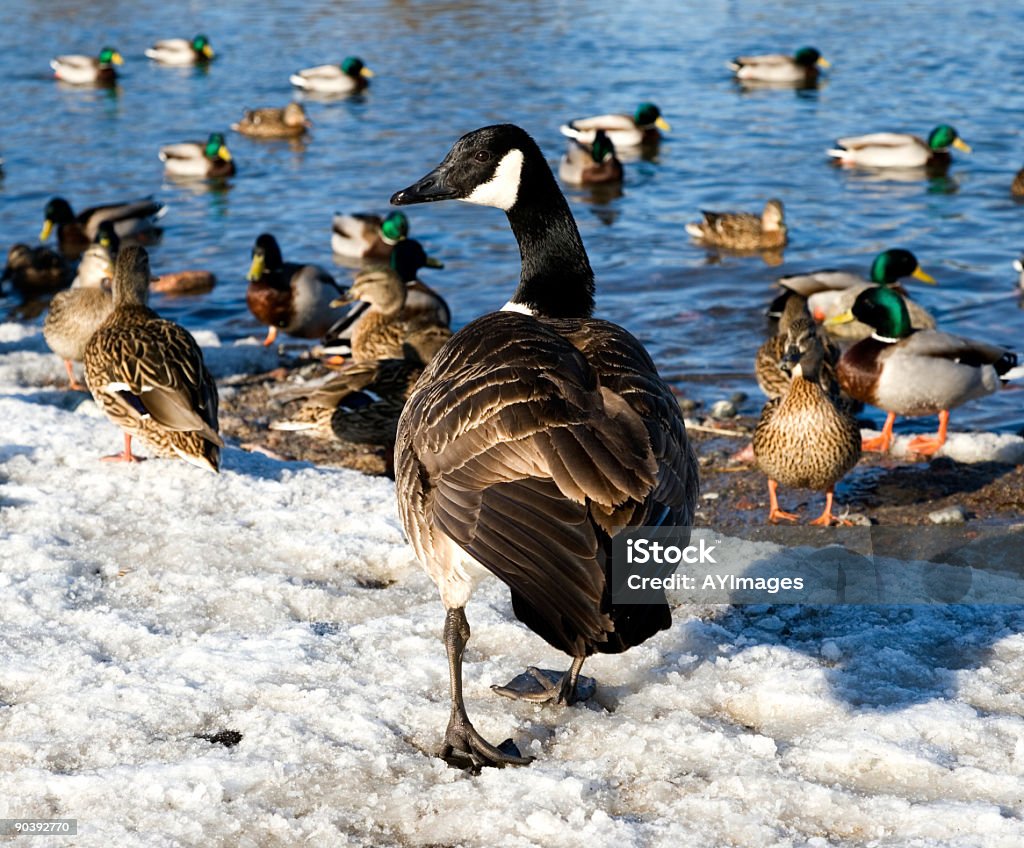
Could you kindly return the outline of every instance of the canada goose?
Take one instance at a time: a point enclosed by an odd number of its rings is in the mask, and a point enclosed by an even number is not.
[[[782,202],[776,199],[767,201],[760,216],[749,213],[703,211],[703,222],[685,224],[686,232],[704,244],[738,250],[757,250],[783,247],[787,241],[787,229],[785,224]]]
[[[44,246],[32,248],[25,244],[13,244],[9,249],[6,265],[0,279],[0,287],[3,281],[10,280],[15,290],[25,298],[31,298],[52,293],[67,287],[72,279],[71,271],[66,261],[54,251]]]
[[[374,74],[359,58],[350,56],[344,59],[340,65],[321,65],[298,71],[289,78],[292,85],[307,91],[324,94],[346,94],[361,91],[367,87]]]
[[[840,138],[837,142],[837,148],[828,150],[828,155],[838,160],[839,164],[877,168],[891,167],[898,168],[910,168],[928,166],[934,167],[947,165],[950,161],[949,147],[968,153],[972,150],[959,136],[951,125],[943,124],[934,128],[926,140],[911,134],[886,132]]]
[[[365,259],[388,260],[395,245],[407,237],[409,232],[409,223],[406,215],[399,211],[393,211],[383,218],[377,215],[362,213],[349,214],[336,212],[332,221],[332,232],[331,243],[333,254],[352,259]]]
[[[166,174],[170,176],[213,178],[221,178],[233,176],[236,172],[236,165],[221,133],[215,132],[210,134],[206,142],[185,142],[166,145],[160,148],[159,157],[164,164]]]
[[[732,60],[728,66],[734,73],[737,80],[741,82],[753,82],[795,84],[810,84],[817,80],[820,68],[828,68],[831,64],[820,55],[819,51],[811,46],[798,49],[792,56],[781,54],[770,54],[741,56]]]
[[[266,347],[274,342],[279,331],[301,338],[320,338],[342,314],[337,308],[331,306],[331,300],[344,293],[333,278],[323,267],[311,264],[285,263],[276,239],[270,233],[263,233],[255,241],[248,278],[246,302],[253,315],[268,327],[268,333],[263,343]]]
[[[616,155],[614,147],[604,130],[598,129],[592,143],[586,144],[570,139],[567,150],[560,163],[559,175],[562,180],[573,185],[597,185],[623,181],[623,167]]]
[[[54,72],[55,78],[69,84],[81,85],[113,86],[116,82],[116,71],[113,65],[122,65],[124,60],[119,52],[111,47],[104,47],[97,57],[75,54],[59,56],[51,60],[50,65]]]
[[[840,400],[837,387],[830,381],[823,381],[823,371],[826,365],[825,349],[810,320],[803,317],[794,322],[788,331],[786,349],[780,364],[791,371],[790,387],[781,395],[771,399],[765,404],[753,438],[753,449],[758,464],[768,477],[770,506],[769,521],[796,520],[797,516],[780,510],[777,498],[777,484],[826,491],[826,504],[823,513],[810,524],[829,526],[834,522],[850,524],[832,515],[834,486],[859,460],[861,448],[860,429],[845,403]]]
[[[282,108],[263,108],[245,111],[242,120],[231,125],[231,129],[248,136],[262,138],[295,138],[303,135],[312,125],[306,114],[304,107],[300,103],[291,102]]]
[[[198,34],[193,39],[175,38],[159,40],[151,47],[145,50],[145,56],[165,65],[182,65],[203,64],[212,60],[215,54],[206,35]]]
[[[151,445],[161,456],[178,457],[194,465],[217,472],[220,464],[220,449],[224,443],[218,433],[218,395],[215,382],[204,365],[202,352],[190,333],[176,323],[162,319],[146,305],[150,278],[148,255],[143,248],[132,246],[121,249],[115,268],[113,287],[114,309],[88,342],[84,355],[86,378],[97,405],[124,431],[125,451],[107,458],[114,461],[138,462],[131,449],[131,439],[136,435]]]
[[[893,425],[897,415],[914,416],[939,415],[939,428],[936,436],[919,436],[910,441],[910,451],[924,455],[934,455],[946,441],[949,410],[970,400],[994,393],[1004,382],[1024,376],[1024,368],[1018,367],[1019,355],[1001,347],[933,330],[913,330],[903,298],[886,287],[876,287],[860,292],[850,313],[829,320],[836,323],[857,319],[874,328],[872,336],[853,345],[841,357],[837,371],[841,387],[849,396],[887,411],[887,418],[880,436],[863,442],[862,450],[887,452],[891,446]]]
[[[626,528],[661,524],[685,527],[692,522],[698,485],[696,461],[676,399],[639,341],[616,324],[592,318],[594,277],[573,216],[538,145],[522,128],[507,124],[481,128],[462,137],[434,170],[390,199],[396,205],[454,199],[504,209],[521,250],[522,266],[519,287],[505,308],[476,319],[453,336],[424,371],[402,413],[394,452],[399,513],[417,558],[438,586],[446,611],[444,637],[449,659],[452,707],[442,754],[476,766],[529,763],[510,740],[497,748],[482,738],[469,721],[462,693],[462,657],[470,632],[464,609],[477,580],[488,572],[509,585],[515,615],[537,634],[572,657],[571,669],[547,684],[541,697],[512,682],[501,693],[536,700],[545,696],[568,704],[577,699],[580,669],[589,654],[623,652],[671,625],[668,603],[621,605],[612,599],[610,540]]]
[[[642,102],[633,114],[607,114],[572,120],[559,128],[562,134],[584,144],[593,144],[597,130],[603,130],[616,149],[636,147],[646,144],[654,144],[661,140],[660,130],[668,132],[671,128],[669,124],[662,116],[659,108],[654,103]]]
[[[59,196],[48,201],[44,211],[44,222],[39,238],[45,243],[56,225],[57,240],[63,255],[70,259],[78,259],[89,245],[100,238],[100,228],[105,222],[113,226],[113,232],[122,239],[157,239],[162,231],[155,223],[167,212],[166,206],[150,197],[122,203],[112,203],[88,208],[76,216],[68,202]],[[116,253],[117,246],[107,245],[112,253]]]

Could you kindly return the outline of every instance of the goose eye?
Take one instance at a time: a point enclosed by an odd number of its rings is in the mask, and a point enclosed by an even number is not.
[[[481,163],[485,163],[490,161],[491,157],[490,151],[486,150],[480,150],[475,154],[474,158],[477,162]]]

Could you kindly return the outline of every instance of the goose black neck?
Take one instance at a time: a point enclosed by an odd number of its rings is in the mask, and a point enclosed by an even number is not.
[[[547,164],[538,150],[538,157],[526,157],[516,202],[507,212],[511,228],[519,245],[521,256],[521,281],[511,302],[528,307],[539,316],[561,318],[583,318],[592,316],[594,305],[594,278],[590,264],[572,213]]]

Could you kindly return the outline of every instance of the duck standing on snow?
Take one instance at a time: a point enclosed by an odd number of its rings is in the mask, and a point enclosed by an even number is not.
[[[231,129],[242,134],[259,138],[296,138],[302,136],[312,125],[302,105],[296,102],[291,102],[282,108],[263,108],[246,111],[242,120],[231,125]]]
[[[837,387],[826,375],[826,351],[809,319],[797,319],[787,333],[787,347],[780,364],[791,371],[790,385],[782,395],[771,399],[765,404],[753,437],[753,451],[758,464],[768,477],[770,506],[769,521],[796,520],[797,516],[780,509],[777,497],[777,485],[826,491],[826,503],[823,513],[810,524],[828,526],[834,522],[850,524],[832,515],[834,486],[859,460],[861,449],[860,431],[847,405],[840,400]]]
[[[791,57],[784,54],[771,54],[740,56],[732,60],[728,66],[734,73],[737,80],[746,83],[812,84],[817,81],[820,69],[830,67],[830,63],[813,47],[801,47]]]
[[[210,134],[206,142],[186,142],[167,145],[160,148],[159,157],[164,163],[166,174],[170,176],[209,178],[222,178],[234,176],[236,172],[236,166],[222,133],[215,132]]]
[[[84,254],[71,290],[55,294],[43,325],[43,337],[50,349],[63,360],[68,376],[70,390],[84,389],[75,376],[73,363],[84,361],[86,348],[93,335],[113,311],[114,305],[110,290],[110,282],[114,273],[109,254],[101,245],[93,245]]]
[[[784,219],[782,202],[775,198],[766,202],[763,212],[760,216],[749,213],[703,211],[704,221],[686,224],[685,229],[692,237],[707,245],[737,250],[770,250],[785,246],[787,239],[787,230]]]
[[[330,305],[343,292],[331,275],[322,267],[310,264],[285,263],[276,239],[270,233],[263,233],[257,238],[252,251],[252,260],[247,277],[249,281],[246,297],[247,304],[252,314],[269,328],[263,344],[267,347],[274,342],[279,331],[301,338],[320,338],[343,313]]]
[[[608,114],[573,120],[560,127],[560,133],[585,145],[592,145],[598,130],[603,130],[616,149],[638,147],[647,144],[655,144],[662,138],[659,130],[667,132],[672,128],[662,116],[659,108],[654,103],[642,102],[633,114]]]
[[[206,63],[212,60],[215,54],[206,35],[198,34],[191,41],[183,38],[175,38],[159,40],[145,51],[145,56],[162,64],[180,66]]]
[[[624,652],[671,625],[668,602],[623,605],[612,598],[611,539],[626,528],[657,525],[686,526],[692,521],[698,489],[697,465],[676,399],[639,341],[617,325],[593,318],[593,274],[572,214],[539,147],[523,129],[509,124],[481,128],[462,137],[432,172],[391,198],[395,205],[457,199],[504,210],[521,249],[521,283],[506,308],[475,320],[454,335],[424,371],[402,413],[395,452],[396,488],[400,516],[417,558],[436,583],[447,611],[443,635],[449,659],[452,706],[442,756],[473,766],[529,763],[510,740],[496,748],[479,735],[468,718],[462,692],[462,661],[470,631],[464,608],[478,579],[489,573],[509,585],[515,615],[543,639],[572,657],[571,669],[563,674],[533,670],[526,685],[515,681],[498,691],[511,697],[572,703],[580,697],[580,672],[587,655]]]
[[[341,257],[360,260],[368,259],[385,261],[389,259],[396,244],[407,237],[409,232],[409,224],[407,216],[399,211],[393,211],[383,218],[377,215],[362,213],[349,214],[336,212],[332,221],[331,247],[334,254]]]
[[[863,450],[887,452],[891,446],[893,426],[897,415],[914,416],[939,415],[939,428],[936,436],[919,436],[910,441],[910,450],[926,456],[935,454],[946,441],[950,410],[970,400],[994,393],[1004,382],[1024,376],[1024,368],[1018,366],[1019,355],[994,345],[933,330],[913,330],[904,300],[887,287],[877,287],[860,292],[850,313],[830,319],[834,324],[857,319],[873,328],[872,335],[849,348],[840,359],[837,372],[841,387],[850,396],[886,411],[887,417],[881,436],[863,442]]]
[[[56,79],[74,85],[92,85],[110,87],[115,86],[117,77],[114,65],[123,65],[124,61],[120,53],[111,47],[104,47],[96,58],[77,54],[59,56],[49,62]]]
[[[960,137],[956,130],[950,125],[942,124],[933,129],[927,140],[908,133],[875,133],[837,139],[837,148],[828,150],[828,155],[836,159],[842,165],[882,168],[891,167],[896,168],[943,167],[951,162],[950,147],[969,154],[972,150]]]
[[[828,322],[829,318],[847,313],[860,293],[866,289],[877,286],[889,286],[905,300],[910,315],[912,328],[920,329],[935,329],[935,319],[929,312],[912,300],[898,281],[910,277],[924,283],[935,284],[935,279],[921,268],[915,255],[910,251],[896,248],[883,251],[874,258],[867,279],[853,272],[827,269],[782,277],[776,283],[786,290],[806,299],[808,308],[816,321],[824,322],[824,329],[838,338],[858,340],[868,337],[872,331],[870,327],[858,321],[839,324]]]
[[[216,473],[220,465],[220,449],[224,443],[218,433],[218,395],[215,382],[204,365],[202,352],[190,333],[176,323],[162,319],[146,306],[150,277],[148,257],[144,248],[132,246],[121,249],[115,268],[113,287],[113,311],[89,340],[84,355],[86,377],[94,399],[107,416],[124,431],[125,451],[106,459],[117,461],[138,462],[131,449],[131,438],[138,437],[150,444],[161,456],[176,457]]]
[[[113,227],[113,232],[120,238],[141,240],[158,238],[162,230],[155,224],[166,212],[166,206],[150,197],[121,203],[112,203],[88,208],[76,216],[68,202],[59,196],[48,201],[44,211],[44,222],[39,238],[45,243],[56,225],[58,242],[62,254],[70,259],[77,259],[93,241],[99,239],[101,225],[106,224]],[[116,253],[116,246],[110,249]]]
[[[614,147],[604,130],[598,129],[592,143],[586,144],[570,139],[567,150],[560,163],[559,172],[560,178],[569,184],[587,186],[621,182],[623,178],[623,167],[616,155]]]
[[[367,87],[374,74],[359,58],[349,56],[339,65],[323,65],[301,70],[290,76],[290,82],[295,86],[306,91],[323,94],[347,94],[362,91]]]

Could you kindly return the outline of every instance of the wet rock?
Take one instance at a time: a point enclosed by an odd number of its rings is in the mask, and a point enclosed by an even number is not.
[[[731,400],[721,400],[714,403],[710,411],[711,418],[722,419],[733,418],[738,414],[736,405]]]
[[[682,398],[678,401],[680,409],[684,413],[691,413],[701,406],[700,401],[689,398]]]
[[[931,512],[928,516],[929,520],[934,524],[947,525],[964,524],[967,520],[967,513],[960,505],[954,505],[949,507]]]
[[[243,738],[243,733],[233,730],[222,730],[212,734],[195,733],[195,738],[206,740],[212,744],[221,745],[228,748],[236,746]]]

